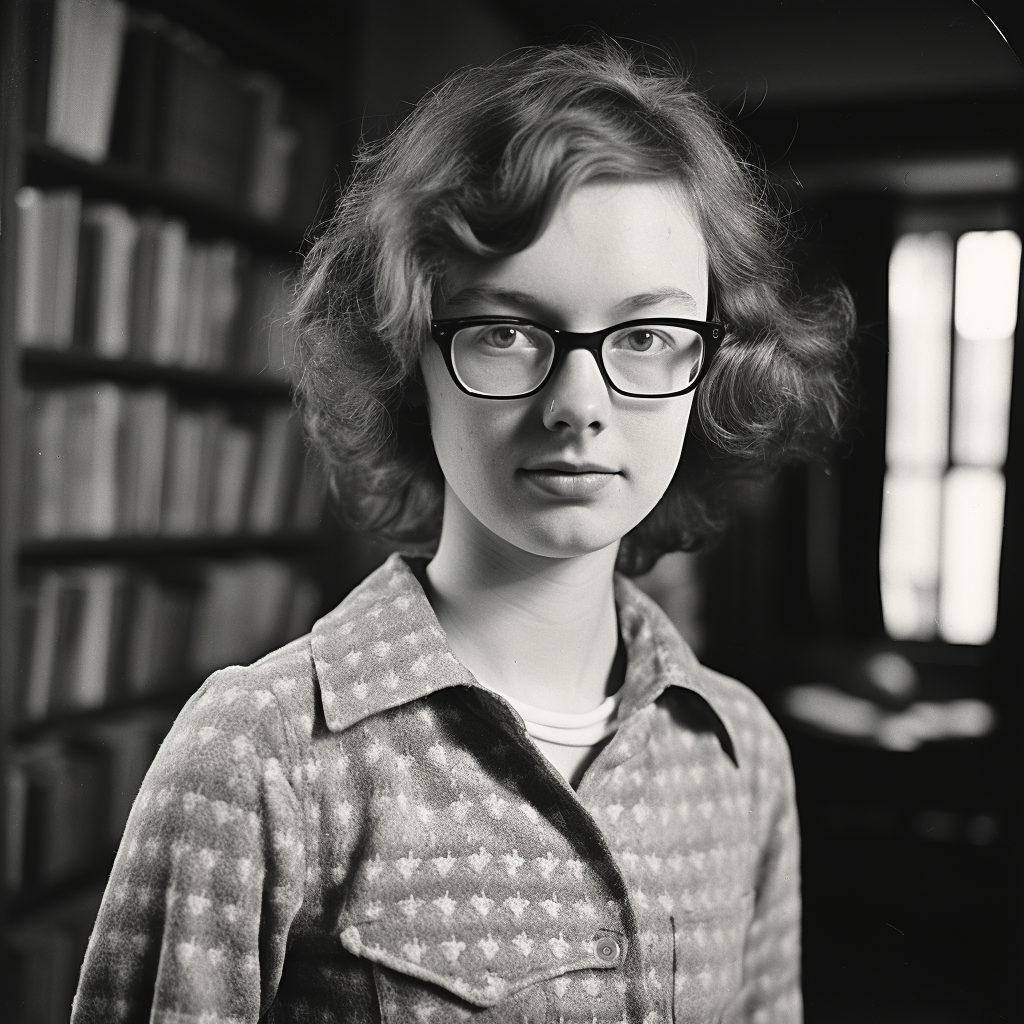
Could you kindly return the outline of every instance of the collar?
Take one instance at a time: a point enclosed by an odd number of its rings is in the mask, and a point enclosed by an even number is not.
[[[483,689],[466,667],[457,660],[417,577],[401,554],[393,554],[345,598],[340,605],[313,625],[311,647],[326,723],[330,731],[341,732],[366,718],[449,687],[460,686]],[[619,625],[628,658],[618,718],[622,721],[655,701],[669,685],[691,690],[705,700],[728,734],[724,695],[656,603],[618,573],[613,580]]]

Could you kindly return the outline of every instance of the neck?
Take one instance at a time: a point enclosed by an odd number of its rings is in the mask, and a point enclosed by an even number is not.
[[[444,523],[437,553],[427,568],[430,600],[455,654],[481,683],[534,706],[554,711],[585,712],[597,706],[605,696],[618,642],[618,631],[613,589],[613,573],[618,544],[584,555],[560,558],[531,554],[501,539],[477,521],[449,490],[446,496]]]

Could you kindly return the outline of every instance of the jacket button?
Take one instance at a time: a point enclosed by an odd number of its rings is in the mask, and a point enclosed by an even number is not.
[[[603,936],[597,939],[595,950],[598,958],[602,963],[608,964],[612,964],[618,961],[620,954],[620,947],[618,943],[613,937]]]

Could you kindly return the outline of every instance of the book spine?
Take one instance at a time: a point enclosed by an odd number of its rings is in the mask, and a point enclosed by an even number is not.
[[[16,196],[18,245],[18,261],[16,271],[16,330],[19,344],[29,346],[45,344],[49,339],[45,338],[43,321],[44,233],[44,197],[40,190],[28,186],[20,188]]]
[[[161,219],[154,215],[146,215],[140,218],[138,239],[134,249],[131,277],[130,343],[129,352],[133,358],[146,360],[150,358],[152,342],[159,236],[161,229]]]
[[[29,721],[41,720],[49,714],[57,639],[59,606],[62,584],[60,572],[50,570],[44,573],[39,583],[38,608],[35,618],[35,627],[30,642],[31,646],[30,669],[27,677],[24,701],[24,716]]]
[[[187,246],[187,233],[184,223],[174,220],[167,220],[161,226],[158,237],[155,266],[150,349],[150,357],[155,363],[172,364],[180,361],[178,321],[179,317]]]
[[[285,527],[295,474],[301,460],[300,439],[288,407],[267,409],[264,416],[248,518],[249,529],[257,533],[266,533]]]
[[[95,319],[92,331],[93,347],[97,354],[112,358],[121,358],[128,354],[130,347],[131,329],[130,318],[131,309],[132,267],[138,235],[138,223],[132,215],[122,207],[112,204],[91,207],[84,216],[97,225],[99,236],[96,273],[93,278],[96,295],[94,303]]]
[[[46,194],[46,250],[44,254],[47,285],[44,294],[44,301],[52,316],[52,321],[47,325],[52,346],[56,348],[69,348],[73,337],[75,312],[75,298],[81,217],[81,194],[73,190],[63,190]]]
[[[254,431],[245,424],[227,423],[222,430],[216,464],[211,512],[211,531],[223,535],[234,533],[241,529],[251,478],[256,440]]]
[[[206,295],[207,323],[205,364],[214,368],[221,368],[226,365],[231,335],[239,304],[238,267],[238,247],[230,242],[222,241],[210,246],[208,284]]]
[[[109,144],[117,82],[119,75],[126,13],[124,5],[113,0],[56,0],[50,83],[48,100],[47,141],[87,160],[99,161],[105,158]]]
[[[36,518],[34,535],[40,538],[59,537],[66,529],[65,508],[67,502],[65,494],[69,486],[67,436],[69,394],[66,389],[52,388],[40,392],[38,418],[35,432],[38,443]]]

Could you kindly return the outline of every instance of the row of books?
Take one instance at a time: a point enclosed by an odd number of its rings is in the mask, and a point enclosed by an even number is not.
[[[86,351],[110,358],[128,358],[200,369],[228,369],[242,373],[286,376],[287,334],[284,322],[287,300],[287,275],[268,260],[257,258],[231,240],[192,239],[184,222],[151,212],[136,215],[117,203],[83,203],[81,193],[73,189],[43,190],[26,186],[18,191],[17,332],[20,345]]]
[[[244,208],[265,219],[303,226],[314,220],[332,164],[331,125],[322,111],[288,94],[279,78],[234,65],[207,42],[153,12],[130,10],[117,0],[36,0],[33,33],[35,75],[29,122],[49,143],[90,161],[118,160],[170,184],[220,202]]]
[[[9,891],[39,891],[105,863],[117,847],[135,797],[158,748],[173,719],[172,713],[147,711],[113,721],[93,723],[77,731],[73,738],[42,741],[14,748],[8,764],[5,874]]]
[[[111,382],[88,383],[22,391],[21,523],[24,539],[46,539],[74,537],[231,535],[240,532],[263,534],[287,529],[314,530],[319,525],[325,489],[317,460],[306,454],[296,417],[287,404],[249,405],[232,408],[219,404],[192,406],[176,401],[163,388],[125,388]]]
[[[234,561],[175,566],[172,574],[119,565],[86,565],[37,570],[25,574],[19,586],[19,692],[14,703],[17,719],[24,724],[162,693],[179,693],[217,669],[232,664],[246,664],[308,630],[320,608],[320,593],[315,583],[284,562],[261,556]]]

